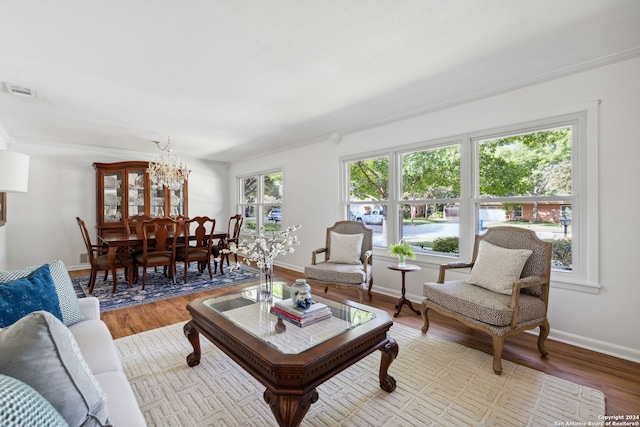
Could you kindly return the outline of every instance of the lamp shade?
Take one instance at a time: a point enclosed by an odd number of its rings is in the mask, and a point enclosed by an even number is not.
[[[29,156],[24,154],[5,150],[0,150],[0,192],[27,192],[28,187],[29,167]]]

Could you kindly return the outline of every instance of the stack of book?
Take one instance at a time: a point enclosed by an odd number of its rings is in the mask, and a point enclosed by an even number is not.
[[[307,309],[301,309],[295,306],[291,298],[277,302],[271,307],[270,312],[280,318],[301,327],[312,324],[331,317],[332,315],[330,308],[326,304],[315,302]]]

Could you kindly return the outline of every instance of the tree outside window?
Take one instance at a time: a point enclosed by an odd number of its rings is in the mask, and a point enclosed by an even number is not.
[[[389,160],[387,156],[346,162],[349,187],[347,209],[349,213],[349,219],[362,222],[366,226],[373,230],[373,246],[387,247],[387,223],[389,192]]]
[[[283,217],[282,213],[283,209],[283,176],[282,172],[271,172],[247,177],[242,177],[238,179],[238,185],[240,193],[238,209],[244,217],[243,228],[249,230],[256,230],[263,225],[267,231],[272,232],[281,231],[281,224]]]
[[[565,126],[560,128],[540,130],[532,132],[477,141],[478,161],[478,191],[479,197],[476,202],[480,231],[493,226],[508,225],[532,229],[543,240],[551,241],[554,245],[553,256],[554,268],[568,270],[572,269],[571,213],[572,185],[572,149],[573,143],[572,126]]]
[[[410,244],[415,251],[445,253],[456,256],[459,252],[460,186],[460,146],[457,144],[444,147],[404,153],[400,155],[402,182],[401,199],[398,203],[401,213],[401,239]]]

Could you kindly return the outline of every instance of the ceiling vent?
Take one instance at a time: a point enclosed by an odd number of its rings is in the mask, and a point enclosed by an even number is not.
[[[35,98],[35,92],[33,89],[23,86],[9,83],[5,83],[5,86],[8,92],[17,96],[25,97],[30,98]]]

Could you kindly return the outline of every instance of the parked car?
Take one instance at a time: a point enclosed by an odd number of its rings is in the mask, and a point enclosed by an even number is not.
[[[362,214],[357,216],[355,220],[360,221],[366,224],[382,224],[385,217],[384,211],[379,210],[370,210],[372,211],[367,211]]]
[[[281,220],[282,215],[280,207],[276,207],[272,209],[271,210],[268,215],[268,220],[271,221],[276,222],[280,222]]]

